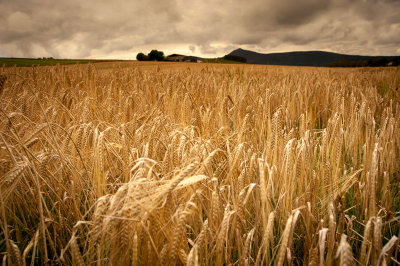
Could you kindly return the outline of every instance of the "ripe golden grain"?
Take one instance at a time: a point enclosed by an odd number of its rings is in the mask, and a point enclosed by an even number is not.
[[[2,68],[0,78],[0,217],[2,228],[0,247],[8,263],[21,264],[64,264],[203,265],[288,264],[333,265],[360,262],[364,265],[397,263],[398,256],[400,145],[400,100],[394,90],[400,86],[399,68],[349,69],[305,68],[242,65],[174,64],[148,63],[124,63],[114,66],[105,64],[24,68]]]

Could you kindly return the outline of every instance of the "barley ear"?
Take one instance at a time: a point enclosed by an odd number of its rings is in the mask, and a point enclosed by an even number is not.
[[[0,75],[0,93],[2,92],[6,81],[7,77],[6,75]]]
[[[269,254],[270,244],[272,247],[273,241],[273,228],[275,216],[275,212],[271,212],[268,217],[268,221],[265,232],[264,233],[263,239],[264,249],[264,257],[266,258],[267,262],[268,265],[269,261]]]
[[[327,236],[328,228],[324,228],[319,231],[319,248],[320,262],[320,266],[326,265],[325,264],[325,255],[324,257],[325,251],[326,238]]]
[[[13,240],[9,239],[10,244],[12,251],[12,256],[15,260],[16,265],[24,265],[19,248],[18,247]]]
[[[282,240],[281,245],[279,249],[276,266],[281,266],[284,264],[285,256],[287,250],[289,239],[291,232],[293,216],[291,214],[286,223],[286,225],[282,235]]]
[[[72,236],[71,243],[71,248],[72,258],[74,263],[79,266],[84,266],[85,264],[80,252],[78,245],[76,241],[76,236]]]
[[[347,235],[343,234],[342,234],[339,246],[337,250],[336,257],[337,258],[339,258],[339,264],[343,266],[346,266],[353,265],[353,257],[352,250],[350,245],[347,241]]]
[[[361,247],[360,261],[363,265],[367,265],[368,264],[369,256],[369,251],[367,257],[367,248],[368,244],[370,247],[370,239],[369,241],[371,231],[372,223],[374,217],[371,217],[368,221],[365,227],[364,232],[363,239]]]

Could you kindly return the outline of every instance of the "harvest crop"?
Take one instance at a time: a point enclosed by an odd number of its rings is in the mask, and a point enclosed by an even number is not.
[[[284,265],[300,264],[321,265],[370,265],[399,264],[400,184],[400,73],[398,68],[372,69],[342,69],[200,64],[153,64],[146,67],[146,63],[102,68],[98,64],[23,68],[1,68],[0,117],[0,251],[3,262],[10,264],[143,265]]]

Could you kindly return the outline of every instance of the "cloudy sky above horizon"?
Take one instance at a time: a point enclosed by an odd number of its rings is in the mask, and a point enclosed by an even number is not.
[[[293,51],[320,50],[351,54],[374,55],[400,55],[400,0],[256,0],[249,1],[237,0],[145,0],[84,0],[55,1],[51,0],[0,0],[0,56],[15,57],[95,58],[135,59],[137,52],[147,53],[152,49],[163,50],[166,54],[179,53],[208,57],[222,56],[239,47],[265,53]]]

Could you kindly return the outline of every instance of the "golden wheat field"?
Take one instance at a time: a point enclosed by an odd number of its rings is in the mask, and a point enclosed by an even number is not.
[[[0,258],[5,265],[59,264],[66,265],[346,265],[400,265],[400,69],[396,68],[343,69],[177,63],[105,64],[19,68],[0,68],[0,222]]]

